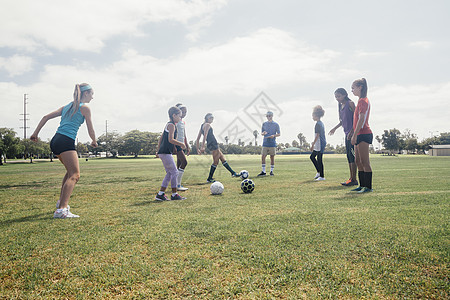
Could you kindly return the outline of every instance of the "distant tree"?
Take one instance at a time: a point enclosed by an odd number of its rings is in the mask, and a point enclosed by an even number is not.
[[[285,143],[284,147],[285,145],[285,148],[289,148],[292,146],[288,143]]]
[[[382,143],[385,149],[389,150],[392,152],[397,152],[403,148],[404,142],[401,132],[397,129],[393,128],[395,129],[385,130],[381,138],[382,139]]]
[[[299,141],[299,146],[301,149],[304,145],[305,144],[307,143],[306,138],[303,134],[304,133],[299,133],[297,136],[297,137]]]
[[[406,129],[404,132],[402,137],[404,141],[404,149],[407,150],[408,153],[413,152],[414,154],[419,147],[418,144],[417,135],[413,133],[412,133],[410,129]]]
[[[228,136],[224,136],[226,137],[224,138],[226,143],[226,145],[228,145],[229,137]]]
[[[108,153],[111,153],[114,157],[116,156],[121,143],[121,134],[120,134],[116,132],[110,132],[110,133],[99,136],[97,140],[98,144],[98,146],[96,150],[99,152],[106,152],[108,157]]]
[[[80,142],[78,142],[76,148],[76,150],[79,156],[83,153],[87,153],[89,152],[88,147],[84,144]]]
[[[0,161],[2,165],[4,163],[2,162],[1,161],[2,156],[4,161],[6,164],[6,158],[11,158],[24,151],[20,151],[22,150],[23,146],[20,145],[20,138],[16,136],[16,132],[12,130],[14,129],[8,128],[0,128]]]
[[[119,151],[129,154],[133,154],[135,158],[141,153],[148,142],[148,137],[145,133],[138,130],[133,130],[129,132],[128,132],[121,138],[122,142]]]
[[[293,140],[292,143],[292,147],[296,147],[299,148],[299,144],[297,140]]]
[[[254,130],[253,133],[255,140],[255,146],[257,146],[257,141],[258,131],[256,130]]]
[[[39,158],[42,156],[46,155],[50,156],[51,152],[50,148],[49,143],[41,141],[39,138],[37,142],[35,142],[29,139],[24,139],[20,141],[21,149],[22,147],[23,155],[24,159],[30,158],[30,163],[32,163],[33,157],[35,157]]]

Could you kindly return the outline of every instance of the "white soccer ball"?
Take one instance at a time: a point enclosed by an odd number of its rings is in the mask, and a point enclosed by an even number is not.
[[[222,183],[217,181],[213,183],[212,183],[210,187],[211,194],[215,195],[219,195],[223,193],[224,189],[224,187]]]
[[[241,180],[242,179],[247,179],[249,176],[249,174],[247,170],[242,170],[240,173]]]

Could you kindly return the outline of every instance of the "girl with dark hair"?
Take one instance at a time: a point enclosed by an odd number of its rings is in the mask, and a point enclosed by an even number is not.
[[[78,216],[70,212],[69,200],[74,188],[80,177],[80,171],[78,157],[75,146],[75,140],[80,126],[85,120],[89,135],[92,140],[91,145],[96,148],[97,143],[94,129],[92,123],[90,108],[86,104],[92,100],[94,92],[90,85],[86,83],[76,84],[73,96],[74,100],[65,106],[44,116],[31,136],[30,139],[34,141],[38,141],[38,134],[48,120],[61,116],[60,125],[50,143],[51,150],[59,159],[63,164],[66,169],[66,173],[63,179],[59,200],[57,202],[53,218],[77,218]]]
[[[314,165],[316,169],[317,173],[315,177],[315,181],[321,181],[325,180],[324,173],[323,156],[326,145],[325,130],[324,123],[320,120],[322,116],[323,117],[325,112],[321,106],[317,104],[313,109],[312,117],[315,122],[316,120],[315,131],[315,138],[311,145],[311,149],[312,153],[310,156],[310,158]]]
[[[212,152],[213,159],[213,163],[210,168],[210,172],[208,177],[206,181],[210,183],[214,182],[213,175],[217,167],[219,160],[220,160],[225,168],[231,173],[233,177],[239,177],[239,174],[234,171],[229,165],[219,147],[215,137],[213,133],[213,129],[211,125],[214,119],[213,114],[209,113],[205,115],[205,122],[202,124],[197,137],[196,144],[198,154],[201,154],[205,152],[205,142],[206,144],[206,148]],[[203,134],[203,139],[200,147],[200,139]]]
[[[345,134],[345,143],[347,159],[349,164],[350,174],[350,178],[346,181],[340,184],[346,186],[351,186],[359,184],[356,178],[356,170],[357,168],[355,162],[354,147],[351,143],[351,138],[353,134],[353,117],[355,109],[355,105],[353,101],[348,97],[347,91],[343,88],[338,88],[335,92],[335,97],[338,102],[339,123],[335,127],[330,130],[329,135],[333,135],[335,133],[336,129],[342,126]]]
[[[170,120],[166,125],[158,143],[158,148],[157,155],[161,160],[166,171],[166,174],[161,185],[160,190],[155,197],[155,200],[160,201],[169,201],[165,194],[166,189],[169,183],[171,184],[172,194],[170,200],[184,200],[185,198],[180,196],[177,192],[177,179],[178,173],[176,165],[172,155],[174,150],[174,146],[179,146],[183,149],[185,149],[185,144],[176,140],[177,133],[176,124],[181,121],[181,117],[182,113],[180,109],[176,107],[171,107],[168,112]]]
[[[369,156],[369,145],[372,144],[373,138],[373,134],[368,123],[370,112],[370,103],[367,97],[368,88],[366,79],[362,78],[354,81],[352,85],[352,93],[359,98],[354,114],[353,127],[354,132],[351,139],[352,145],[355,145],[355,159],[358,170],[359,181],[360,185],[358,188],[351,190],[360,193],[372,192],[372,171]]]

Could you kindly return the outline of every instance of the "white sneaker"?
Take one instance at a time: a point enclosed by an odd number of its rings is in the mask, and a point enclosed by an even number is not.
[[[320,173],[316,173],[315,177],[313,178],[316,179],[320,177]]]
[[[177,188],[178,191],[186,191],[189,189],[180,185],[178,185]]]
[[[320,177],[320,176],[315,180],[318,181],[323,181],[326,179],[324,177]]]
[[[70,211],[68,208],[63,208],[65,209],[57,209],[54,213],[53,219],[54,218],[59,218],[63,219],[68,218],[78,218],[79,216],[72,213]]]

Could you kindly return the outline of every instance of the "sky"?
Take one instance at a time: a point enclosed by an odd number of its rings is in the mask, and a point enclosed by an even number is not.
[[[195,140],[204,116],[211,111],[215,117],[213,128],[220,143],[227,135],[230,142],[254,141],[253,130],[260,131],[267,110],[272,110],[281,130],[278,142],[291,144],[302,132],[310,143],[313,139],[314,125],[311,115],[314,106],[321,105],[325,111],[323,121],[327,132],[339,122],[334,90],[341,87],[347,90],[351,99],[358,101],[351,93],[351,84],[356,79],[366,77],[369,86],[368,97],[371,103],[370,125],[376,137],[389,129],[409,130],[421,139],[450,131],[450,17],[450,0],[376,0],[317,1],[295,0],[270,1],[266,0],[127,0],[67,1],[1,0],[0,25],[0,127],[12,128],[23,139],[24,93],[27,98],[27,139],[43,116],[72,101],[75,84],[86,82],[94,88],[94,98],[90,104],[96,136],[110,132],[125,133],[132,130],[161,132],[168,119],[168,108],[180,102],[187,106],[186,131],[189,140]],[[59,118],[48,122],[39,135],[42,140],[50,140],[59,125]],[[339,128],[333,136],[327,135],[327,142],[333,145],[343,144],[344,132]],[[86,127],[82,125],[78,134],[78,142],[90,142]],[[258,135],[257,142],[261,145],[262,138]]]

